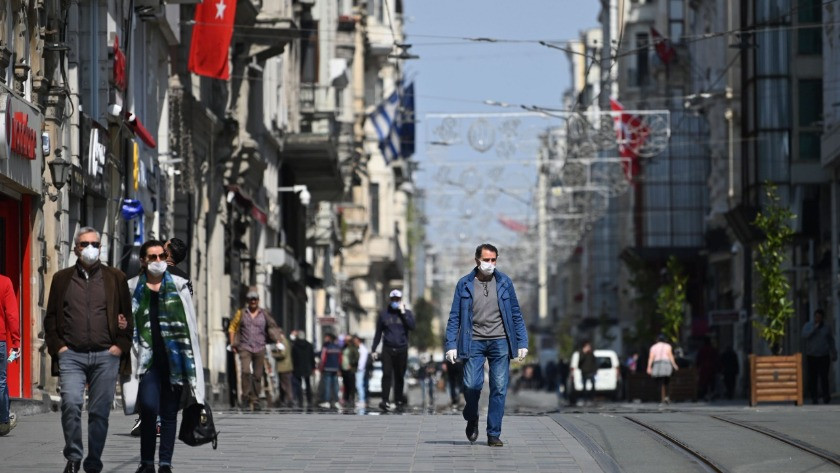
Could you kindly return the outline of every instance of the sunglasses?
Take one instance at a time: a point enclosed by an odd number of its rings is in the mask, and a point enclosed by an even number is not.
[[[146,260],[153,261],[163,261],[167,259],[168,255],[167,253],[162,253],[160,254],[147,254],[145,257]]]
[[[95,248],[100,248],[101,243],[99,242],[95,242],[81,241],[78,243],[80,247],[85,248],[89,246],[89,245],[94,247]]]

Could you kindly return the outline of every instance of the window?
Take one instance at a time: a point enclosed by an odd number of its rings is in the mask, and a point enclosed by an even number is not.
[[[371,233],[374,235],[378,235],[380,231],[379,192],[379,183],[371,183],[369,187],[370,203],[370,223]]]
[[[670,0],[669,5],[669,32],[668,32],[670,41],[675,44],[682,42],[684,14],[684,4],[683,0]]]
[[[642,87],[649,84],[649,38],[647,33],[640,33],[636,35],[636,66],[635,77],[631,77],[631,80],[635,86]]]
[[[798,82],[798,144],[797,148],[798,152],[797,159],[803,161],[819,161],[821,157],[821,150],[820,146],[821,138],[823,90],[823,81],[819,79],[803,79]]]
[[[822,0],[798,0],[797,5],[797,19],[800,27],[797,31],[797,53],[805,55],[816,55],[822,53]],[[811,24],[815,25],[812,27],[802,27]]]
[[[300,79],[302,83],[318,83],[318,21],[301,21],[301,55],[300,66],[301,74]]]

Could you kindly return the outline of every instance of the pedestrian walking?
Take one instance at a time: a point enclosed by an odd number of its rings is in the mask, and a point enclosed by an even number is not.
[[[731,400],[734,396],[735,386],[737,374],[739,373],[739,362],[738,357],[731,345],[728,345],[721,355],[720,364],[723,377],[725,392],[727,399]]]
[[[829,373],[831,361],[837,361],[837,348],[831,329],[824,321],[825,315],[823,309],[817,309],[813,315],[813,319],[804,325],[801,334],[806,343],[805,352],[807,362],[809,391],[813,404],[818,404],[820,394],[825,404],[830,403]]]
[[[7,382],[7,363],[11,360],[19,359],[21,351],[20,342],[20,331],[18,302],[11,279],[4,275],[0,275],[0,436],[5,436],[16,427],[17,420],[15,415],[10,412],[10,400]],[[7,347],[7,340],[10,341],[10,346]],[[7,359],[7,348],[9,349]]]
[[[334,409],[338,400],[338,376],[341,368],[342,350],[335,342],[336,339],[334,335],[328,333],[324,337],[324,342],[322,347],[319,368],[322,377],[323,391],[322,403],[321,407],[327,407]]]
[[[293,407],[294,403],[294,394],[292,386],[293,361],[292,358],[292,347],[286,338],[282,328],[278,328],[278,341],[276,345],[272,350],[272,355],[275,360],[275,367],[278,379],[278,397],[276,403],[277,407]]]
[[[204,379],[195,311],[186,278],[169,273],[164,242],[150,239],[140,247],[141,273],[129,281],[129,289],[132,296],[131,304],[135,325],[133,333],[133,348],[137,358],[136,373],[140,380],[136,402],[141,416],[141,426],[140,465],[136,473],[155,473],[154,460],[157,441],[156,419],[160,418],[160,444],[158,449],[159,465],[158,473],[171,473],[177,423],[177,413],[181,405],[182,394],[185,389],[200,404],[204,404]]]
[[[292,341],[293,385],[295,401],[299,407],[303,408],[303,390],[305,387],[307,406],[310,407],[313,405],[311,381],[311,377],[314,367],[314,350],[312,344],[304,336],[303,332],[297,330],[293,330],[290,335]]]
[[[389,411],[390,390],[393,382],[394,390],[394,402],[398,410],[402,410],[406,402],[404,388],[405,376],[408,356],[409,332],[415,328],[415,321],[412,311],[408,310],[402,302],[402,291],[395,289],[389,293],[390,303],[378,316],[373,344],[371,349],[374,354],[374,359],[382,358],[382,398],[379,406],[382,411]],[[382,354],[377,354],[376,350],[381,339],[383,343]]]
[[[248,408],[252,411],[261,409],[260,398],[262,387],[262,378],[265,372],[266,350],[267,341],[276,344],[279,338],[278,327],[274,319],[269,312],[260,307],[260,297],[257,289],[252,287],[246,295],[247,306],[237,311],[231,322],[228,330],[230,344],[234,352],[238,354],[240,362],[241,386],[240,407]]]
[[[166,241],[164,249],[165,249],[167,256],[168,271],[172,274],[180,277],[186,280],[186,284],[191,296],[194,296],[193,286],[189,274],[178,266],[186,257],[188,252],[188,248],[185,242],[178,238],[173,237]]]
[[[706,336],[703,339],[703,343],[697,354],[695,363],[698,371],[698,398],[711,401],[714,395],[718,369],[719,356],[717,351],[712,344],[710,337]]]
[[[85,472],[100,472],[103,468],[101,457],[105,444],[118,374],[131,375],[129,352],[132,344],[133,322],[129,289],[124,273],[100,262],[100,233],[92,227],[81,227],[74,237],[74,252],[78,259],[74,266],[59,271],[53,275],[44,323],[45,342],[52,360],[51,373],[58,377],[61,396],[61,420],[65,441],[63,453],[67,461],[64,473],[76,473],[83,467]],[[82,466],[83,450],[81,413],[87,387],[88,453]]]
[[[458,406],[462,400],[461,396],[463,385],[463,365],[457,362],[453,362],[448,360],[444,360],[443,369],[446,373],[446,382],[447,382],[451,406],[454,408]]]
[[[674,356],[671,345],[666,342],[666,338],[664,334],[659,334],[656,343],[652,345],[649,351],[647,367],[647,374],[656,379],[660,388],[660,403],[669,404],[670,400],[668,392],[670,378],[673,372],[679,369]]]
[[[583,395],[584,403],[588,405],[593,402],[595,387],[595,380],[598,369],[598,364],[590,341],[585,341],[582,346],[578,362],[578,368],[581,373],[583,388]]]
[[[488,445],[502,447],[503,443],[500,438],[506,396],[510,375],[510,359],[516,357],[520,362],[527,356],[528,336],[512,280],[506,275],[496,269],[498,251],[495,246],[485,243],[477,247],[475,253],[476,267],[468,274],[462,277],[456,285],[446,329],[445,341],[446,359],[452,364],[457,359],[465,362],[463,380],[465,404],[462,415],[467,422],[466,435],[471,444],[478,438],[478,404],[483,384],[485,359],[489,362],[490,395],[486,428]]]
[[[343,406],[353,406],[355,396],[356,374],[359,362],[359,351],[354,341],[352,336],[348,335],[344,339],[344,347],[342,351],[342,363],[341,367],[343,390]]]
[[[358,360],[357,369],[355,374],[355,378],[357,398],[357,406],[362,408],[366,406],[367,396],[368,377],[367,376],[370,359],[370,353],[362,338],[354,334],[353,341],[358,351]]]

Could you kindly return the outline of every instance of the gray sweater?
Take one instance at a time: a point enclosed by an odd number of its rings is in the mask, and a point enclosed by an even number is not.
[[[828,356],[834,350],[836,350],[835,342],[831,332],[831,328],[823,322],[819,327],[815,325],[813,321],[809,321],[803,326],[802,333],[802,338],[806,341],[805,354],[808,356]]]

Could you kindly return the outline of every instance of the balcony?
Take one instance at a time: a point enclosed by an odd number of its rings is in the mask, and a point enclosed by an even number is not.
[[[237,8],[234,31],[233,41],[250,44],[249,55],[255,57],[259,60],[264,60],[282,53],[286,44],[300,38],[300,31],[294,19],[283,17],[276,13],[268,11],[261,11],[249,1],[240,1],[236,6],[245,8]]]
[[[304,119],[310,121],[325,118],[335,117],[340,111],[337,102],[337,92],[334,87],[327,85],[308,83],[300,83],[299,99],[300,109]]]
[[[384,57],[391,53],[394,46],[394,38],[390,29],[387,25],[375,22],[370,22],[370,17],[367,27],[367,33],[368,50],[372,56],[377,56]]]
[[[386,278],[393,279],[399,279],[403,278],[404,264],[403,254],[399,245],[397,238],[393,236],[375,235],[370,238],[368,246],[368,253],[372,267],[379,267],[383,271]]]

